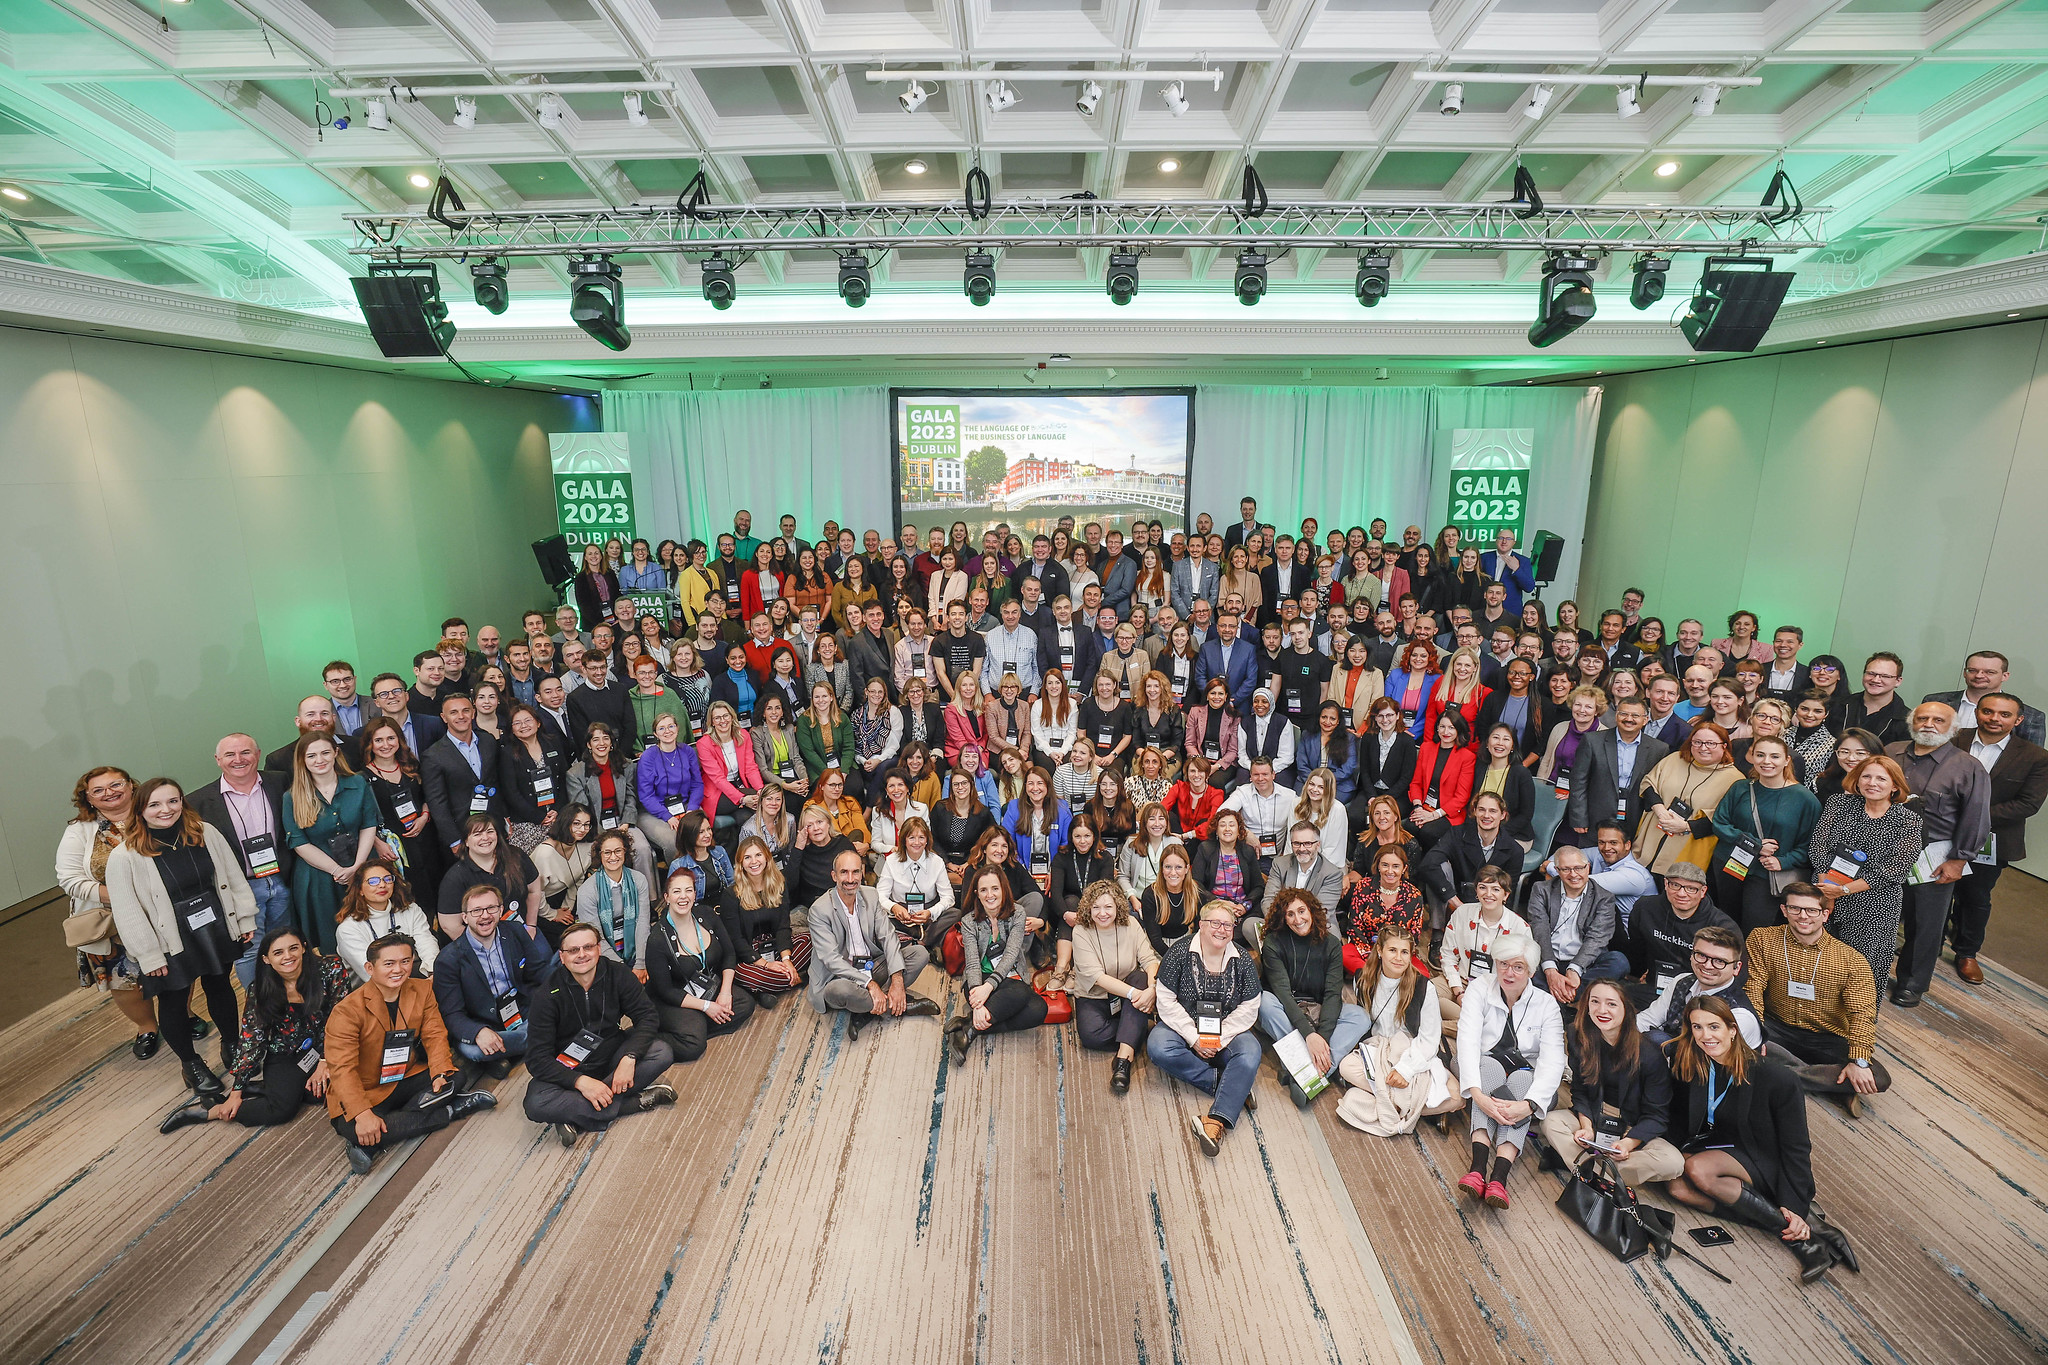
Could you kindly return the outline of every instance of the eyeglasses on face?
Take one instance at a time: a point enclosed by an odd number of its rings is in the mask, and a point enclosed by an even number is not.
[[[1726,968],[1732,968],[1737,965],[1737,960],[1694,950],[1690,955],[1692,960],[1703,965],[1715,965]]]

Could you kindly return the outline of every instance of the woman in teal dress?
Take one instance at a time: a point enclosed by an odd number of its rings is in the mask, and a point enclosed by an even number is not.
[[[373,849],[378,825],[378,805],[364,777],[348,772],[331,738],[321,733],[302,737],[294,748],[292,785],[283,802],[285,844],[297,855],[292,892],[295,924],[304,939],[330,956],[335,950],[336,915],[348,881]]]

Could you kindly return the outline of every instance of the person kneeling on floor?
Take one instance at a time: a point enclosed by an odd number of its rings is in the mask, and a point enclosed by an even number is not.
[[[416,956],[411,939],[400,934],[374,940],[366,952],[370,980],[337,1005],[328,1018],[324,1048],[328,1068],[327,1105],[333,1126],[345,1141],[350,1165],[357,1174],[367,1174],[383,1145],[425,1135],[471,1113],[496,1106],[496,1097],[487,1091],[458,1092],[453,1084],[458,1073],[431,981],[412,977]]]
[[[1258,1015],[1258,1030],[1277,1045],[1291,1036],[1299,1036],[1317,1078],[1325,1082],[1369,1031],[1367,1011],[1343,1000],[1344,971],[1343,943],[1328,927],[1325,906],[1315,891],[1289,886],[1268,901],[1258,958],[1263,988]],[[1290,1095],[1298,1107],[1306,1108],[1313,1098],[1290,1071],[1283,1054],[1280,1067]],[[1315,829],[1304,822],[1296,827],[1297,840],[1305,828],[1312,837]]]
[[[1801,1283],[1812,1283],[1838,1263],[1858,1271],[1858,1261],[1844,1233],[1828,1224],[1813,1201],[1815,1190],[1804,1096],[1792,1071],[1776,1059],[1760,1057],[1743,1041],[1727,1000],[1709,994],[1691,1000],[1673,1050],[1672,1071],[1677,1084],[1672,1110],[1673,1134],[1685,1156],[1683,1174],[1667,1187],[1674,1200],[1723,1218],[1748,1223],[1778,1236],[1797,1257]]]
[[[1575,1166],[1586,1153],[1599,1150],[1614,1159],[1623,1182],[1632,1186],[1673,1181],[1683,1173],[1684,1158],[1666,1138],[1672,1079],[1661,1047],[1641,1031],[1625,985],[1605,977],[1584,990],[1565,1040],[1572,1065],[1571,1108],[1551,1110],[1540,1125],[1543,1139],[1566,1166]]]
[[[1784,892],[1785,923],[1753,931],[1746,942],[1749,971],[1745,987],[1750,1004],[1762,1016],[1766,1052],[1791,1064],[1807,1092],[1840,1096],[1852,1116],[1860,1116],[1862,1098],[1889,1089],[1889,1072],[1875,1059],[1876,987],[1867,959],[1858,951],[1825,931],[1831,908],[1814,885],[1794,882]]]
[[[1546,991],[1531,988],[1533,970],[1543,958],[1535,938],[1518,933],[1506,936],[1492,949],[1494,970],[1490,976],[1475,978],[1467,991],[1461,1013],[1458,1043],[1459,1085],[1471,1102],[1472,1167],[1457,1185],[1469,1195],[1502,1210],[1511,1204],[1505,1183],[1533,1122],[1552,1109],[1566,1062],[1562,1018],[1556,998]]]
[[[676,1102],[675,1089],[657,1080],[674,1061],[669,1046],[657,1037],[657,1011],[632,969],[602,954],[598,927],[581,920],[562,931],[559,963],[533,1004],[526,1061],[530,1077],[523,1107],[528,1118],[549,1127],[563,1147],[572,1147],[582,1131],[602,1131],[618,1116]]]
[[[1215,1097],[1207,1116],[1190,1116],[1192,1134],[1203,1151],[1213,1157],[1242,1110],[1256,1108],[1251,1092],[1261,1060],[1261,1047],[1251,1028],[1258,1015],[1262,992],[1256,966],[1235,940],[1237,911],[1228,901],[1213,900],[1202,906],[1196,934],[1165,952],[1155,997],[1159,1024],[1147,1037],[1147,1053],[1155,1067]]]
[[[1421,1116],[1446,1114],[1464,1107],[1438,1054],[1442,1040],[1443,1013],[1432,983],[1415,967],[1414,954],[1417,944],[1407,927],[1384,928],[1355,981],[1358,996],[1369,1003],[1370,1030],[1362,1045],[1341,1058],[1338,1073],[1353,1089],[1338,1102],[1337,1117],[1371,1135],[1391,1136],[1412,1132]],[[1499,868],[1482,868],[1482,887],[1489,872],[1499,874]]]
[[[848,1038],[855,1038],[875,1016],[939,1015],[940,1005],[925,996],[908,994],[907,988],[930,962],[930,953],[920,944],[900,942],[889,913],[874,889],[863,885],[863,859],[856,849],[846,848],[835,855],[832,864],[833,887],[813,903],[807,915],[812,945],[808,999],[820,1014],[842,1009],[848,1014]]]
[[[470,886],[460,898],[464,932],[439,954],[433,985],[436,1000],[459,1058],[500,1078],[509,1074],[512,1064],[525,1055],[529,1038],[528,1013],[557,961],[541,936],[528,930],[519,916],[504,914],[503,893],[496,884],[486,882]]]

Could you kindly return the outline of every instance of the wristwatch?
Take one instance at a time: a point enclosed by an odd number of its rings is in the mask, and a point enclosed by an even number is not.
[[[1866,1071],[1870,1069],[1871,1064],[1869,1060],[1865,1058],[1852,1058],[1852,1064]]]

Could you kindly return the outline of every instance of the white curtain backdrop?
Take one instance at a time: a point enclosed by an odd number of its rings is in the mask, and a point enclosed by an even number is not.
[[[1601,396],[1599,388],[1243,387],[1204,386],[1197,388],[1190,507],[1227,525],[1245,493],[1259,499],[1261,519],[1290,530],[1306,515],[1318,516],[1324,529],[1387,519],[1393,539],[1411,522],[1433,537],[1449,509],[1449,430],[1468,427],[1533,428],[1536,434],[1526,528],[1553,530],[1567,542],[1552,598],[1570,594],[1576,581]],[[713,538],[742,506],[752,511],[757,534],[771,532],[777,517],[789,511],[809,535],[828,517],[858,529],[890,527],[894,493],[887,389],[864,387],[703,392],[617,391],[604,396],[605,429],[630,434],[638,518],[648,538]]]

